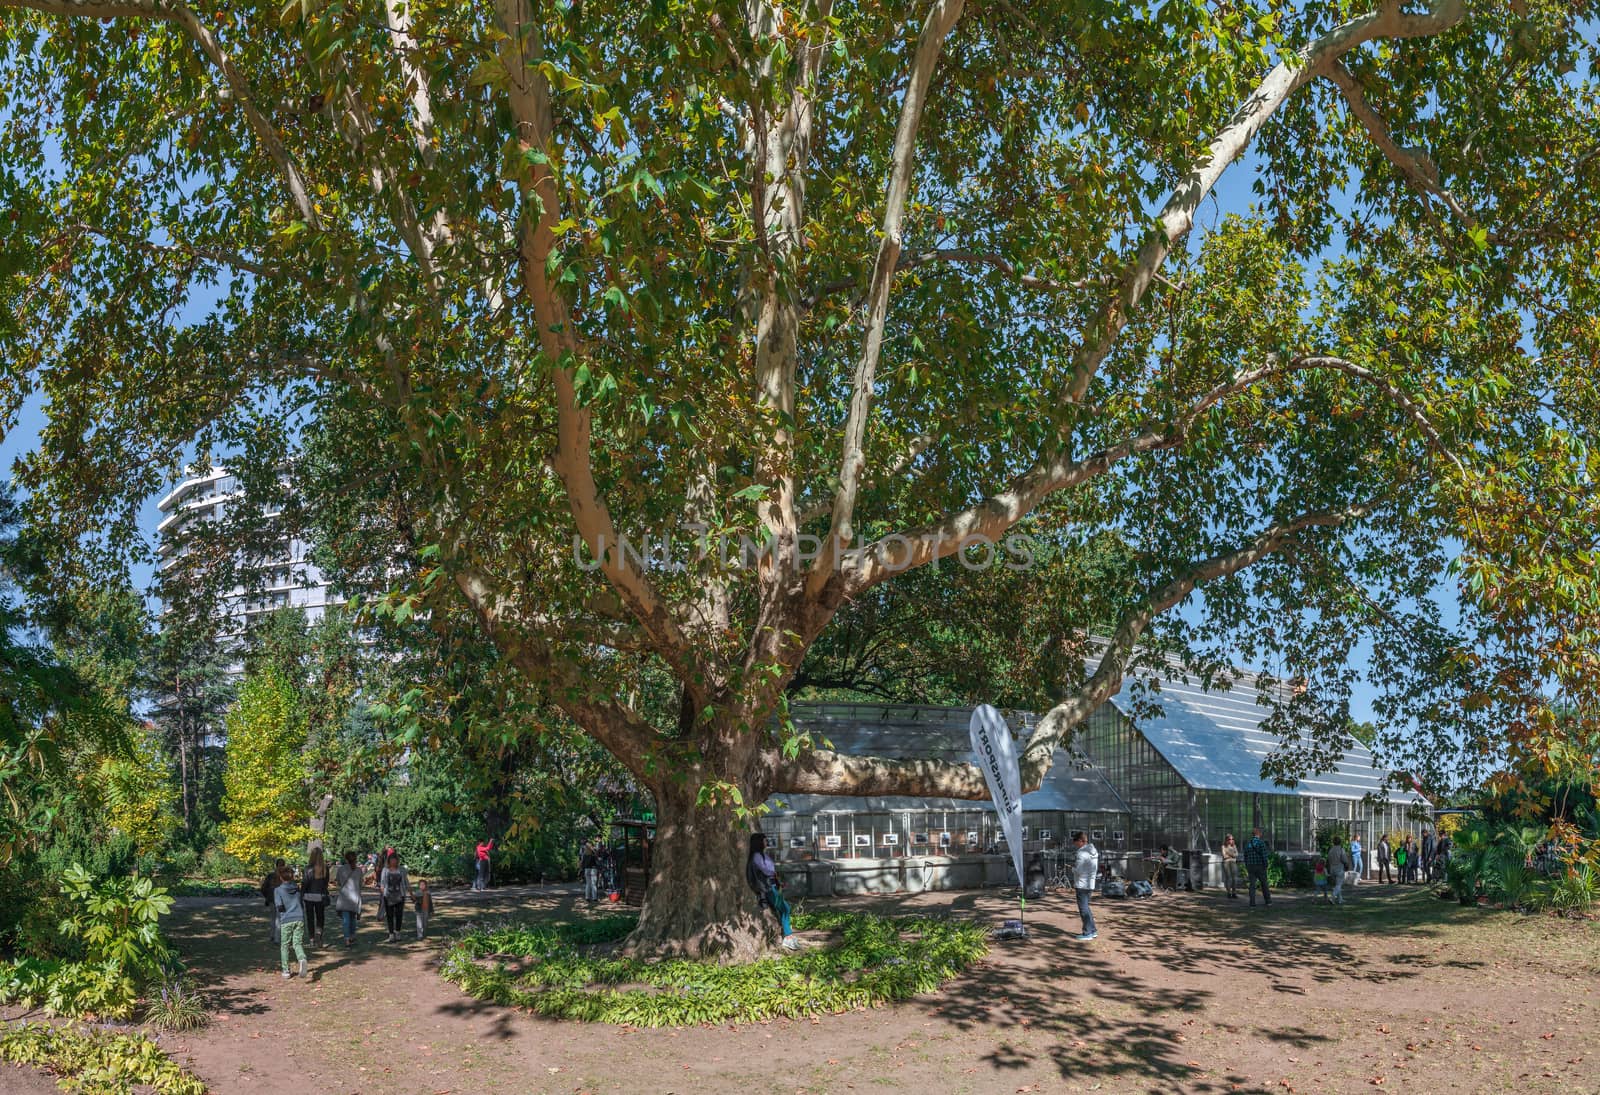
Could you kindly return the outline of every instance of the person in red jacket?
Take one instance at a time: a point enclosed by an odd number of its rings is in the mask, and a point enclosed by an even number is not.
[[[478,843],[476,847],[476,872],[473,887],[474,891],[482,891],[488,889],[490,873],[490,855],[496,843],[492,837]]]

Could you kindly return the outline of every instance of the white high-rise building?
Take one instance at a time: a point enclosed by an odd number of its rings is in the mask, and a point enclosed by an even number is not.
[[[271,548],[243,562],[246,569],[258,575],[258,582],[237,585],[220,599],[218,611],[221,637],[228,642],[240,638],[257,619],[281,608],[295,608],[303,612],[309,624],[322,617],[329,607],[344,603],[344,598],[335,593],[330,583],[310,559],[310,544],[288,533],[270,539]],[[162,575],[183,563],[184,544],[181,533],[195,522],[221,520],[230,506],[246,504],[237,478],[222,467],[183,479],[157,505],[163,516],[157,527]],[[171,606],[163,599],[161,615],[165,616]],[[266,513],[269,522],[279,514]]]

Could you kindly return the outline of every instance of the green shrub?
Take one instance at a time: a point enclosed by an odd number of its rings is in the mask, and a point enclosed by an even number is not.
[[[1314,874],[1312,861],[1302,857],[1290,862],[1287,882],[1290,886],[1299,887],[1310,887],[1314,881]]]
[[[170,893],[176,897],[256,897],[259,901],[259,882],[221,882],[183,880],[173,884],[170,888]]]
[[[1317,825],[1314,835],[1314,841],[1320,855],[1326,857],[1331,849],[1333,840],[1336,835],[1343,843],[1348,844],[1350,837],[1350,830],[1349,823],[1344,821],[1323,821]]]
[[[1289,876],[1290,868],[1289,862],[1283,854],[1274,852],[1270,855],[1267,868],[1267,878],[1269,886],[1274,889],[1282,888]]]
[[[82,1031],[69,1027],[57,1028],[44,1024],[23,1024],[0,1033],[0,1060],[44,1070],[56,1076],[58,1085],[63,1091],[95,1095],[132,1095],[136,1090],[147,1089],[159,1095],[206,1095],[204,1082],[178,1065],[152,1040],[141,1034],[118,1034],[103,1030]]]
[[[246,865],[219,845],[215,845],[206,849],[200,858],[198,872],[201,878],[211,882],[250,877],[257,872],[253,865]]]
[[[1528,907],[1536,892],[1534,871],[1527,865],[1529,858],[1542,836],[1541,831],[1532,827],[1503,826],[1496,832],[1487,856],[1485,879],[1488,890],[1508,908]]]
[[[1582,863],[1568,868],[1564,874],[1550,883],[1547,890],[1547,907],[1564,916],[1588,914],[1600,899],[1600,872],[1588,863]]]
[[[172,898],[148,878],[114,879],[98,882],[80,865],[72,865],[61,881],[61,895],[66,912],[58,928],[70,951],[62,957],[26,957],[0,969],[0,1002],[44,1007],[48,1014],[125,1019],[130,1016],[143,988],[158,977],[174,956],[159,931],[159,917],[171,910]]]
[[[738,965],[679,959],[656,962],[578,950],[583,943],[621,940],[637,921],[622,915],[584,924],[509,924],[469,927],[452,940],[440,969],[442,975],[475,997],[553,1017],[644,1026],[751,1021],[839,1012],[900,1000],[932,990],[964,970],[987,951],[987,931],[979,925],[936,918],[896,918],[833,911],[795,914],[796,929],[837,931],[839,944]],[[519,973],[511,970],[507,958],[528,959]]]
[[[337,859],[347,849],[363,854],[394,845],[410,871],[438,878],[463,879],[471,876],[474,846],[482,834],[482,822],[459,811],[454,797],[443,789],[430,786],[397,786],[387,792],[335,800],[328,814],[325,841],[330,857]],[[496,876],[504,878],[504,857],[495,856]]]

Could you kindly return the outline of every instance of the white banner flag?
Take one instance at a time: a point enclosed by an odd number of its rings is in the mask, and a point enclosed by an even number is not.
[[[1006,722],[994,707],[984,704],[976,707],[969,722],[972,748],[984,773],[1015,868],[1020,885],[1026,881],[1023,870],[1022,812],[1019,764],[1014,741]]]

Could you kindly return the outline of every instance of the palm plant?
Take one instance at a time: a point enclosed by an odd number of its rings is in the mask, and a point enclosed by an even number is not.
[[[1517,909],[1526,907],[1535,888],[1535,875],[1529,864],[1534,851],[1544,835],[1543,829],[1527,826],[1505,825],[1496,833],[1489,853],[1488,876],[1491,890],[1496,893],[1507,908]]]
[[[1454,840],[1447,868],[1447,880],[1462,905],[1475,905],[1480,882],[1487,870],[1489,853],[1492,847],[1491,835],[1487,825],[1482,820],[1475,820],[1461,829]]]
[[[1587,914],[1600,898],[1600,871],[1587,862],[1568,867],[1564,875],[1553,884],[1550,890],[1550,906],[1561,915]]]

